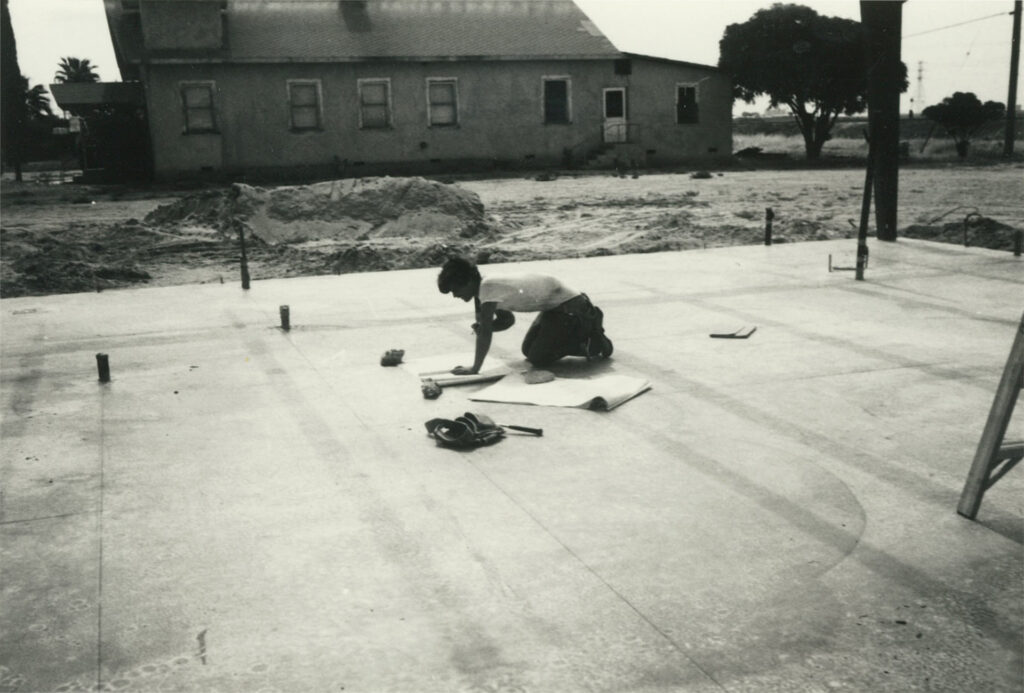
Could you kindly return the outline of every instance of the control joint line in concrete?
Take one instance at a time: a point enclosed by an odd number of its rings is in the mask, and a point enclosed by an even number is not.
[[[871,293],[884,294],[874,286],[905,293],[914,293],[902,287],[874,282],[868,283],[862,282],[842,284],[823,284],[819,282],[782,285],[756,285],[732,289],[678,293],[661,291],[651,287],[630,283],[630,285],[649,291],[651,295],[646,297],[614,298],[601,301],[601,305],[632,306],[642,301],[643,305],[651,305],[669,303],[700,304],[705,308],[709,307],[709,299],[737,298],[747,296],[759,296],[772,293],[787,293],[795,291],[820,290],[838,290],[856,293]],[[1014,326],[1018,325],[1019,317],[1003,318],[991,316],[980,316],[976,313],[943,303],[923,301],[913,302],[909,300],[905,303],[970,318]],[[761,320],[762,316],[757,316],[753,319]],[[900,278],[908,278],[905,274]]]
[[[1013,327],[1019,323],[1019,319],[979,315],[977,312],[963,309],[943,303],[922,300],[914,296],[930,296],[922,292],[912,291],[904,287],[878,282],[845,285],[836,287],[840,290],[861,294],[871,294],[890,298],[901,306],[910,306],[924,308],[939,311],[966,318],[1007,325]],[[906,296],[890,297],[887,291],[897,292]]]
[[[98,419],[99,437],[99,448],[98,452],[99,468],[99,489],[98,506],[96,514],[97,520],[97,541],[98,545],[97,554],[97,635],[96,658],[96,690],[103,690],[102,672],[103,652],[103,572],[104,529],[103,522],[106,444],[105,435],[105,416],[106,402],[109,392],[109,384],[99,385],[99,415]]]
[[[947,368],[937,367],[932,363],[917,360],[887,351],[864,346],[856,342],[811,331],[792,325],[768,319],[762,314],[755,315],[748,312],[718,305],[712,302],[697,299],[692,302],[703,308],[732,315],[742,322],[778,327],[809,340],[833,346],[865,356],[892,363],[897,368],[917,370],[942,379],[965,383],[990,393],[993,388],[991,380],[987,378],[968,376],[964,376],[962,368],[954,367]],[[1016,325],[1016,321],[1006,323]]]
[[[954,274],[972,277],[980,279],[1005,282],[1010,280],[1005,277],[997,276],[961,267],[954,267],[928,264],[907,258],[898,258],[898,262],[904,265],[931,270],[936,274]],[[1014,259],[1009,253],[1005,258],[993,258],[994,262],[987,266],[999,266],[1013,263],[1020,264],[1019,260]],[[901,273],[900,277],[914,278],[928,275]],[[926,251],[933,249],[925,247]]]
[[[387,501],[374,488],[370,480],[351,477],[352,498],[383,555],[395,565],[413,589],[420,584],[440,584],[439,572],[429,552],[420,551],[421,541],[414,532],[409,530]],[[351,454],[333,427],[310,402],[301,389],[280,365],[272,349],[261,340],[250,339],[246,343],[256,355],[284,375],[275,391],[276,395],[289,405],[287,409],[310,444],[323,460],[343,459],[348,462]],[[454,641],[461,637],[470,639],[486,650],[498,650],[498,644],[488,633],[484,621],[470,614],[456,594],[446,592],[433,594],[451,612],[454,622],[442,624],[443,635]],[[374,436],[374,442],[391,452],[393,451],[380,436]]]
[[[573,549],[554,533],[533,513],[488,474],[473,460],[467,460],[477,472],[536,524],[539,528],[561,547],[590,574],[633,612],[655,632],[667,642],[709,680],[722,690],[727,691],[726,687],[716,679],[703,667],[672,637],[660,627],[581,557]]]
[[[60,519],[89,515],[98,512],[94,510],[84,511],[37,517],[32,517],[9,520],[0,520],[0,525],[10,525],[35,522]]]
[[[785,437],[827,459],[832,459],[855,470],[883,480],[897,488],[910,489],[921,499],[932,504],[941,505],[946,504],[951,496],[950,489],[925,476],[893,464],[887,460],[798,424],[745,402],[724,392],[675,372],[662,371],[660,377],[671,382],[672,386],[688,395],[724,410],[751,423],[762,427],[776,435]],[[660,368],[655,362],[630,355],[619,359],[640,372]]]
[[[945,602],[964,605],[970,617],[966,622],[996,640],[1002,648],[1011,653],[1019,649],[1019,636],[1012,618],[991,605],[982,597],[938,580],[927,573],[864,541],[860,537],[836,527],[788,499],[729,469],[716,460],[692,448],[663,430],[637,421],[633,426],[643,428],[646,436],[660,441],[665,448],[679,451],[677,457],[695,471],[719,482],[726,481],[734,491],[821,542],[835,547],[842,555],[840,560],[819,573],[819,577],[837,567],[850,557],[883,579],[894,581],[916,593],[933,597],[940,594]],[[866,523],[866,515],[861,509],[862,518]],[[815,464],[827,472],[821,464]]]
[[[473,461],[469,460],[474,469],[494,488],[503,495],[528,517],[547,535],[560,546],[578,563],[660,636],[689,661],[708,679],[724,691],[725,687],[712,676],[697,662],[668,634],[618,590],[588,564],[537,517]],[[319,374],[317,367],[302,351],[289,336],[285,334],[289,343],[303,359],[309,364],[313,371]],[[273,358],[264,347],[261,351],[261,356]],[[456,331],[453,326],[450,331]]]

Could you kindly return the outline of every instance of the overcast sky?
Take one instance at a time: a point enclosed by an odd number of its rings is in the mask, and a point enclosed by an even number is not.
[[[908,0],[903,7],[903,39],[902,58],[909,70],[910,86],[903,98],[903,109],[907,111],[913,98],[916,111],[958,91],[973,91],[980,99],[1007,103],[1013,0]],[[756,10],[771,6],[771,1],[733,0],[576,0],[578,4],[620,50],[713,65],[718,61],[718,42],[728,24],[746,21]],[[120,80],[104,15],[102,0],[9,0],[20,68],[33,84],[50,85],[61,57],[70,56],[90,60],[103,81]],[[825,15],[860,20],[858,0],[808,0],[802,3]],[[737,104],[736,111],[763,110],[764,104]],[[1017,104],[1022,103],[1018,87]],[[919,65],[923,79],[918,80]]]

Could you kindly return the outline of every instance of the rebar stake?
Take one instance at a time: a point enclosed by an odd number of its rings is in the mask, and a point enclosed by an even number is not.
[[[104,353],[97,353],[96,356],[98,371],[99,382],[104,383],[110,382],[110,373],[108,355]]]
[[[290,310],[288,305],[280,305],[280,311],[281,329],[285,331],[290,331]]]
[[[249,290],[250,286],[250,277],[248,267],[243,225],[239,224],[238,229],[240,248],[241,278],[243,290]]]

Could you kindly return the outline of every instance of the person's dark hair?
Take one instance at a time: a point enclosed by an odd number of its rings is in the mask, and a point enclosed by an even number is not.
[[[439,291],[443,293],[448,293],[455,287],[463,285],[475,280],[480,282],[481,276],[476,264],[462,257],[454,257],[447,260],[440,272],[437,280]]]

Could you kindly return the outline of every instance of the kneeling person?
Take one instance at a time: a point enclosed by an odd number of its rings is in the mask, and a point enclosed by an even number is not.
[[[513,312],[539,312],[523,340],[522,352],[528,361],[535,366],[547,366],[566,356],[582,356],[590,360],[612,356],[613,345],[603,332],[603,312],[592,304],[586,295],[570,288],[554,277],[540,274],[528,273],[484,278],[475,264],[465,258],[457,257],[447,260],[438,277],[439,290],[467,302],[473,299],[476,313],[476,348],[472,367],[457,366],[452,372],[460,375],[478,373],[490,348],[493,332],[508,328],[514,321]]]

